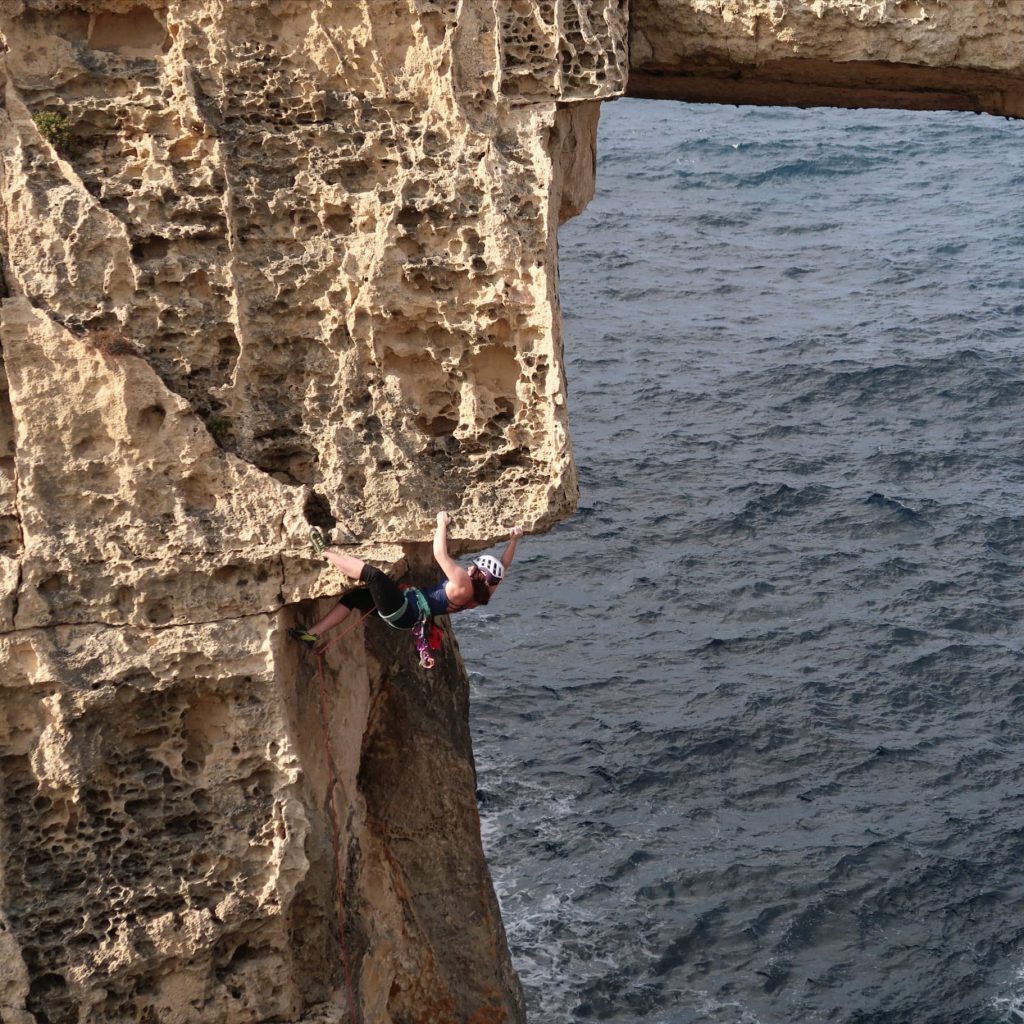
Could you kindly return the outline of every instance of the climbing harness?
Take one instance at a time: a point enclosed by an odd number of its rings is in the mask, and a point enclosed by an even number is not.
[[[399,608],[388,614],[378,612],[379,616],[389,625],[395,628],[402,628],[395,625],[408,611],[410,596],[416,601],[417,620],[412,629],[421,667],[428,670],[434,667],[435,659],[430,651],[440,650],[443,640],[443,633],[434,623],[433,614],[425,596],[418,588],[403,586],[405,600]],[[315,554],[321,555],[327,546],[320,531],[315,527],[310,529],[309,536]],[[493,577],[495,571],[499,580],[504,568],[494,559],[489,560],[495,564],[496,569],[488,563],[480,566]],[[318,655],[325,650],[326,646],[314,650]],[[476,563],[486,562],[486,555]]]
[[[435,625],[430,607],[425,595],[417,588],[410,588],[416,600],[420,614],[417,622],[413,629],[414,640],[419,656],[421,666],[426,669],[434,668],[435,660],[430,651],[440,649],[442,638],[441,630]]]
[[[312,651],[317,659],[319,687],[319,705],[328,772],[328,802],[332,832],[332,846],[334,857],[334,877],[338,919],[338,931],[341,960],[350,1014],[353,1024],[358,1024],[361,1014],[354,995],[346,935],[344,879],[345,873],[341,850],[341,832],[336,801],[338,782],[327,711],[326,688],[324,668],[324,660],[327,650],[350,633],[372,613],[370,609],[341,633]]]
[[[408,607],[408,592],[404,596],[404,603],[395,611],[386,615],[378,611],[379,616],[389,625],[395,628],[402,628],[395,625],[405,614]]]
[[[401,607],[394,612],[387,615],[379,615],[382,619],[394,628],[402,628],[395,625],[407,611],[410,599],[414,600],[418,618],[411,630],[418,653],[421,667],[429,670],[436,664],[432,652],[440,649],[443,641],[443,633],[434,623],[432,611],[424,594],[417,587],[403,586],[405,600]]]

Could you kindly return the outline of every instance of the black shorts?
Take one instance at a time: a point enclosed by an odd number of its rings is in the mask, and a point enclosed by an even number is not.
[[[339,602],[346,607],[365,613],[375,609],[382,617],[394,614],[404,608],[403,614],[389,623],[396,628],[408,630],[414,627],[419,618],[419,610],[415,601],[407,601],[405,592],[384,573],[372,566],[365,565],[359,579],[368,586],[355,588],[342,595]]]

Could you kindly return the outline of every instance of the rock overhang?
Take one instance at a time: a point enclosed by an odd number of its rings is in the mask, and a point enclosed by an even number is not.
[[[310,3],[306,0],[221,5],[95,0],[20,0],[2,16],[7,119],[3,174],[9,288],[79,343],[129,351],[149,364],[170,395],[182,400],[218,446],[268,478],[262,491],[279,494],[277,518],[301,496],[306,519],[347,544],[400,544],[428,541],[436,509],[456,513],[456,544],[465,549],[491,544],[513,521],[541,530],[574,508],[576,485],[568,436],[556,295],[558,218],[574,205],[560,193],[586,194],[593,167],[566,150],[581,135],[592,134],[593,113],[581,116],[582,131],[563,130],[575,106],[621,91],[624,78],[624,4],[462,5],[438,2]],[[39,115],[64,118],[71,141],[63,149],[40,128]],[[306,554],[305,530],[282,537],[284,558]]]

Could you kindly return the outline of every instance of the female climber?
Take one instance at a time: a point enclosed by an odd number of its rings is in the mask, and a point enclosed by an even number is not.
[[[396,629],[412,630],[434,615],[448,615],[487,604],[511,563],[523,531],[519,525],[511,529],[507,546],[499,559],[486,555],[475,558],[467,571],[448,555],[447,532],[451,517],[447,512],[439,512],[433,539],[433,556],[447,578],[429,588],[421,590],[415,588],[401,589],[386,574],[354,556],[324,549],[324,558],[347,576],[367,584],[344,593],[338,604],[313,626],[288,629],[289,636],[311,649],[327,631],[340,624],[355,608],[364,613],[376,609],[378,615]],[[422,658],[424,650],[418,641]]]

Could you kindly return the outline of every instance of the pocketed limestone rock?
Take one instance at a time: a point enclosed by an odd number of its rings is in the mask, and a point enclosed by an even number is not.
[[[290,535],[306,526],[302,489],[287,487],[220,448],[203,421],[182,398],[171,391],[139,356],[100,350],[49,319],[23,299],[8,299],[3,304],[0,331],[16,436],[14,461],[20,511],[22,576],[14,628],[102,621],[109,625],[163,625],[222,619],[278,608],[282,583],[281,553]]]
[[[525,1014],[480,845],[464,670],[451,632],[440,668],[423,674],[409,638],[375,621],[350,621],[320,662],[286,637],[286,627],[321,616],[348,582],[312,555],[310,529],[396,573],[425,581],[435,512],[453,511],[452,547],[461,553],[490,545],[514,523],[541,530],[572,510],[577,490],[568,436],[557,300],[557,222],[581,209],[592,191],[598,100],[621,93],[625,79],[625,3],[405,0],[10,0],[0,4],[0,251],[0,943],[0,1015],[15,1022],[332,1021],[366,1021],[521,1021]]]

